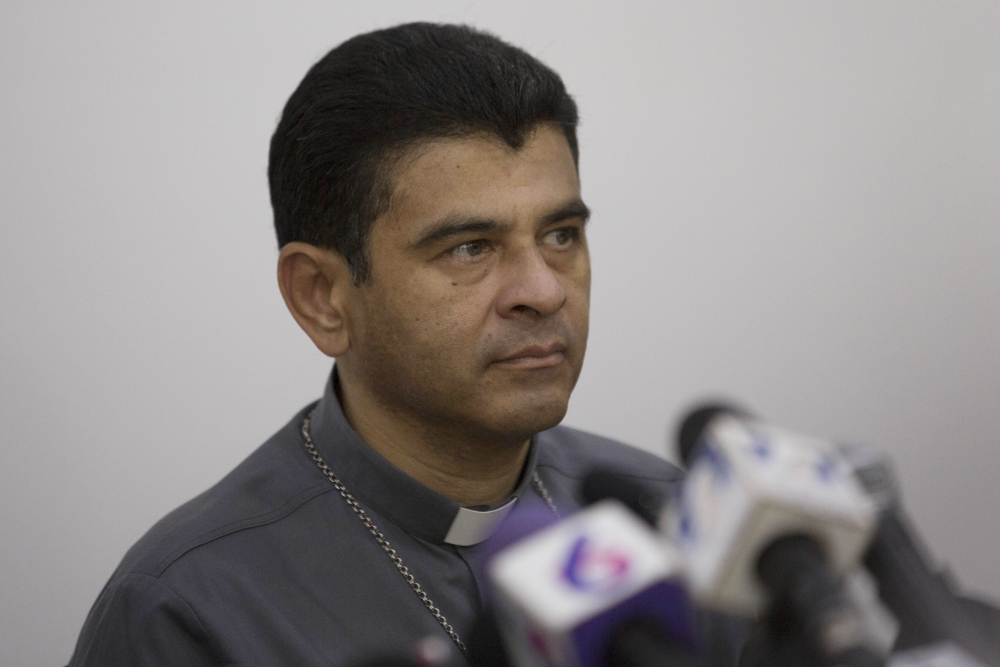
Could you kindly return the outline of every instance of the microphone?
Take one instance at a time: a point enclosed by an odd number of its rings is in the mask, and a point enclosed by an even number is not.
[[[658,530],[657,525],[672,494],[680,483],[679,478],[669,491],[653,483],[638,480],[632,475],[603,468],[594,468],[584,479],[581,486],[583,500],[587,506],[609,498],[621,501],[653,528]],[[748,627],[745,618],[715,611],[695,608],[696,642],[700,656],[709,664],[729,667],[738,663],[741,651],[745,644]],[[644,644],[642,639],[629,639],[628,644],[638,649]],[[664,664],[670,664],[670,660],[664,659]]]
[[[992,636],[980,629],[967,603],[955,594],[944,577],[932,569],[926,548],[902,509],[901,498],[892,463],[884,453],[869,447],[853,445],[840,447],[856,477],[880,510],[877,531],[864,557],[864,563],[876,580],[879,596],[900,623],[900,631],[894,647],[896,651],[908,652],[924,646],[923,655],[930,646],[949,643],[962,649],[988,665],[1000,665],[1000,637]],[[994,616],[1000,614],[994,609],[987,609]]]
[[[780,632],[796,634],[811,661],[829,665],[876,666],[883,662],[871,648],[861,616],[845,592],[839,576],[859,562],[875,527],[876,508],[855,479],[850,467],[834,446],[820,439],[797,435],[751,418],[746,412],[723,405],[709,405],[692,412],[681,425],[678,445],[689,472],[676,503],[666,512],[664,523],[684,557],[686,578],[693,597],[707,607],[752,616],[765,612]]]
[[[468,633],[467,641],[468,657],[471,667],[509,667],[509,662],[495,617],[488,608],[483,608],[476,617]]]
[[[608,650],[607,663],[609,667],[707,667],[707,660],[677,642],[672,640],[663,633],[662,629],[646,621],[633,621],[625,623],[613,637]]]
[[[679,576],[679,556],[647,525],[618,501],[607,499],[526,536],[495,553],[485,564],[494,608],[509,660],[516,667],[691,667],[701,664],[694,652],[693,611]],[[519,519],[514,511],[507,521]]]
[[[415,644],[409,654],[401,653],[393,653],[373,656],[358,662],[353,663],[354,667],[444,667],[450,663],[455,663],[456,653],[450,641],[444,639],[434,633],[424,637]]]
[[[615,499],[623,503],[650,526],[656,526],[667,500],[666,494],[650,484],[640,482],[631,475],[601,468],[595,468],[585,477],[581,486],[581,491],[585,505],[591,505],[606,499]]]

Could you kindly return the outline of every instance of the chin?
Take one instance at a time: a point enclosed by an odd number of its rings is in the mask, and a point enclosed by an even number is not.
[[[507,402],[493,411],[496,430],[507,438],[516,439],[529,438],[542,431],[547,430],[559,424],[565,416],[568,406],[569,393],[559,393],[558,395],[538,396],[523,396],[518,400]]]

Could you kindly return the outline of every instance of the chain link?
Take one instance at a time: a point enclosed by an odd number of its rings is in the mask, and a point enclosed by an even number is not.
[[[328,466],[315,447],[310,434],[309,429],[313,413],[309,412],[302,424],[302,436],[307,450],[320,469],[369,531],[390,559],[410,587],[458,647],[468,657],[468,649],[451,625],[415,579],[395,550],[353,496]]]
[[[316,448],[311,438],[310,427],[314,409],[305,418],[302,424],[301,431],[304,444],[310,456],[346,502],[388,556],[406,582],[466,657],[468,657],[468,649],[452,626],[416,580],[395,550],[358,502],[329,467]],[[555,515],[560,516],[558,511],[537,473],[533,472],[532,479],[540,495]]]

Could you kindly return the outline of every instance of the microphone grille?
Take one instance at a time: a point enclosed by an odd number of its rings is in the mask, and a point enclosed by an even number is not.
[[[683,464],[688,467],[695,452],[696,447],[706,428],[713,419],[721,414],[728,414],[743,417],[750,417],[748,412],[729,403],[719,402],[712,402],[705,404],[690,411],[680,424],[677,433],[677,442],[678,452]]]

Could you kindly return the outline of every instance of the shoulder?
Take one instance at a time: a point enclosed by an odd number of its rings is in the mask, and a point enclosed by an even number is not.
[[[316,496],[329,492],[332,487],[316,470],[306,456],[297,456],[297,425],[304,411],[276,433],[214,486],[172,511],[155,524],[128,552],[116,572],[116,576],[136,574],[158,577],[176,561],[191,551],[221,540],[232,534],[281,521]]]
[[[613,439],[564,426],[558,426],[535,436],[539,450],[538,466],[548,468],[566,477],[581,480],[594,469],[604,469],[655,482],[675,482],[683,478],[683,472],[665,459]]]
[[[160,665],[165,656],[170,656],[171,663],[191,666],[224,664],[224,657],[197,614],[187,603],[160,580],[146,575],[127,574],[110,581],[103,590],[87,619],[70,662],[73,667],[108,665]]]

